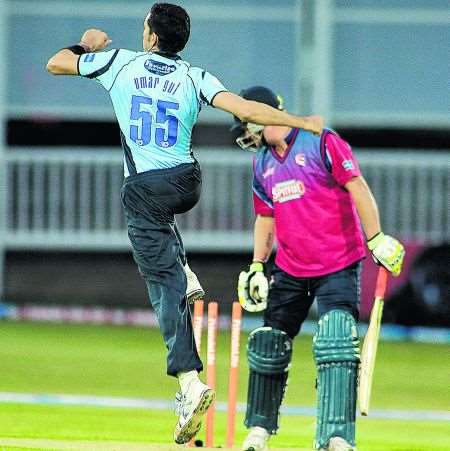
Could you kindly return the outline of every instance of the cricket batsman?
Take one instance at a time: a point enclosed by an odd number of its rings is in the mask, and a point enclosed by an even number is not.
[[[178,54],[186,47],[190,34],[190,16],[181,6],[167,3],[155,3],[143,21],[143,51],[134,51],[120,48],[102,51],[112,42],[106,32],[94,29],[87,30],[82,36],[80,42],[58,51],[48,61],[47,70],[54,75],[77,75],[97,82],[109,94],[119,125],[124,157],[124,181],[121,191],[121,199],[126,215],[128,234],[132,247],[134,259],[145,282],[151,303],[157,315],[160,329],[167,349],[167,374],[178,378],[181,390],[176,396],[178,419],[174,433],[175,442],[181,444],[188,442],[200,430],[202,417],[214,399],[214,390],[200,380],[198,374],[203,367],[196,349],[188,301],[204,293],[195,275],[188,267],[181,237],[175,221],[175,215],[187,212],[197,204],[201,190],[201,169],[192,152],[191,135],[201,109],[207,106],[219,108],[247,122],[262,124],[274,124],[305,128],[317,133],[321,133],[323,120],[319,117],[304,118],[291,115],[264,104],[244,99],[228,91],[218,79],[203,68],[193,66]]]
[[[249,335],[247,354],[250,373],[245,424],[249,431],[243,445],[244,451],[264,451],[271,435],[278,431],[280,406],[285,392],[292,355],[293,339],[298,334],[312,304],[317,299],[319,319],[313,342],[313,352],[317,370],[317,423],[314,447],[323,451],[355,451],[355,422],[357,378],[360,356],[357,322],[359,317],[361,260],[365,257],[365,244],[360,222],[367,238],[367,245],[377,263],[384,266],[396,277],[400,274],[405,250],[400,242],[382,232],[377,205],[349,145],[332,130],[324,129],[320,136],[290,126],[263,126],[237,119],[235,126],[241,133],[236,142],[243,148],[257,151],[254,160],[253,194],[255,214],[253,260],[248,269],[239,275],[238,293],[241,306],[251,312],[264,311],[264,324]],[[257,86],[241,91],[242,98],[265,103],[282,111],[282,101],[268,88]],[[268,281],[265,265],[271,253],[275,238],[278,245],[274,267]]]

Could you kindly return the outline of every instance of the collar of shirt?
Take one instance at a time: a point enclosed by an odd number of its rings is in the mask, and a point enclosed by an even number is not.
[[[166,58],[174,60],[178,60],[182,58],[177,54],[172,53],[168,52],[156,51],[154,51],[150,53],[152,53]]]

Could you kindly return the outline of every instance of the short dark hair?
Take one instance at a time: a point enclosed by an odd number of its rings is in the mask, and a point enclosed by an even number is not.
[[[155,3],[151,8],[147,23],[151,31],[155,33],[158,37],[158,47],[162,52],[177,53],[183,50],[189,38],[190,32],[190,18],[187,12],[180,6],[168,3]]]

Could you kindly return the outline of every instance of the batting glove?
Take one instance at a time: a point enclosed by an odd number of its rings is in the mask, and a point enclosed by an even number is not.
[[[268,281],[264,273],[265,267],[264,263],[258,262],[253,262],[249,267],[248,271],[242,271],[239,276],[238,285],[238,296],[241,306],[246,310],[250,312],[258,312],[266,309],[269,286]]]
[[[401,272],[405,251],[403,246],[399,241],[392,237],[381,232],[380,232],[366,242],[376,263],[383,266],[395,276],[398,276]]]

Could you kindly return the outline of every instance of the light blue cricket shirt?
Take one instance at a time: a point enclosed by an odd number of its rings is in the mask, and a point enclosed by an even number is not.
[[[122,49],[115,49],[103,52],[82,54],[79,59],[78,70],[80,75],[98,81],[109,93],[121,132],[122,145],[124,149],[124,170],[125,176],[156,169],[165,169],[192,162],[191,140],[192,132],[202,105],[211,105],[214,97],[220,92],[227,91],[218,79],[202,68],[194,67],[176,55],[169,55],[156,52],[138,52]]]

